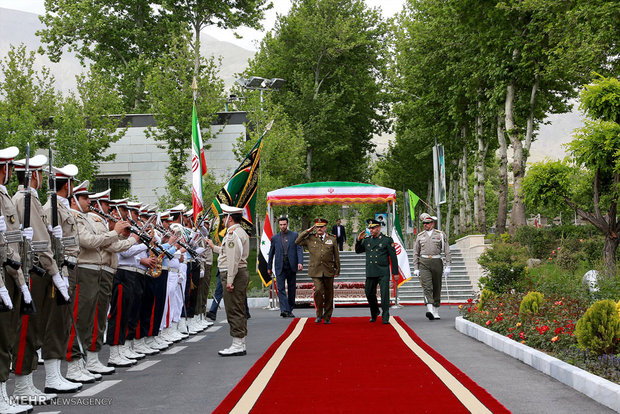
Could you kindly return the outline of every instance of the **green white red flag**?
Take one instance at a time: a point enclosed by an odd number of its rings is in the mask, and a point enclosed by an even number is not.
[[[202,212],[204,208],[203,202],[202,181],[202,176],[207,172],[201,132],[197,116],[195,103],[194,103],[192,118],[192,196],[193,218],[195,223],[197,218]]]

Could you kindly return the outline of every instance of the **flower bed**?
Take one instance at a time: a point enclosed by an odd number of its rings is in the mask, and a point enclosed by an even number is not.
[[[556,357],[616,383],[620,383],[620,365],[617,358],[610,356],[596,357],[585,351],[577,351],[577,340],[574,334],[575,326],[589,306],[586,302],[562,297],[547,296],[537,313],[519,313],[519,307],[525,294],[502,294],[485,300],[483,305],[470,299],[467,304],[458,306],[462,316],[466,319],[516,341],[531,347],[548,353]]]

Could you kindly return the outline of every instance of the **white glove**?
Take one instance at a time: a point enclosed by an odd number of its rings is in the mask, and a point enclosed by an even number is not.
[[[67,288],[68,289],[70,285],[69,284],[69,278],[67,276],[63,276],[63,280],[65,284],[65,285]]]
[[[204,278],[205,274],[204,275],[204,270],[200,270],[200,278]]]
[[[24,229],[23,229],[22,233],[24,238],[28,240],[28,241],[32,241],[33,235],[34,232],[32,227],[28,227]]]
[[[415,277],[419,277],[420,275],[420,271],[421,270],[417,269],[413,271],[413,274]]]
[[[52,279],[54,284],[60,293],[61,293],[65,300],[69,301],[69,296],[66,282],[60,274],[61,273],[56,273],[56,274],[52,276]]]
[[[5,305],[10,309],[13,309],[13,305],[8,291],[5,286],[1,286],[3,287],[0,287],[0,298]],[[4,223],[4,219],[1,215],[0,217],[2,217],[2,223]]]
[[[58,239],[62,239],[63,235],[63,233],[62,229],[60,225],[56,225],[52,230],[52,233],[55,238]]]
[[[203,247],[198,247],[197,249],[196,247],[196,252],[198,255],[202,255],[205,251],[206,249]]]
[[[7,228],[4,216],[2,215],[0,215],[0,232],[4,233],[5,232],[7,231]]]
[[[450,266],[446,267],[444,269],[444,274],[449,275],[451,271],[451,270]]]
[[[25,284],[19,287],[22,293],[24,298],[24,302],[27,304],[29,304],[32,302],[32,298],[29,290],[27,285]]]
[[[180,274],[179,275],[178,280],[178,284],[182,286],[185,281],[186,276],[183,274],[184,275]]]

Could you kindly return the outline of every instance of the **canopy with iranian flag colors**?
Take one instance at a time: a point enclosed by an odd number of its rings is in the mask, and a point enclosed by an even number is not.
[[[273,205],[298,205],[353,204],[382,203],[395,202],[396,190],[369,184],[350,182],[343,182],[335,181],[333,182],[319,182],[296,185],[272,191],[267,193],[267,203]]]

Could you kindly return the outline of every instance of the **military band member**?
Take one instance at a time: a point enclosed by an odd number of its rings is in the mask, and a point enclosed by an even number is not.
[[[19,307],[22,300],[22,295],[31,296],[24,276],[20,268],[17,270],[6,263],[2,263],[4,279],[0,285],[0,296],[3,304],[7,307],[6,311],[0,313],[0,412],[15,413],[21,413],[30,412],[33,407],[27,404],[17,405],[14,400],[9,399],[6,388],[6,383],[9,378],[9,371],[11,363],[11,351],[16,340],[20,322],[20,316]],[[16,209],[5,187],[11,179],[12,169],[12,162],[19,152],[18,147],[10,147],[0,151],[0,229],[4,234],[8,231],[19,231],[20,225]],[[18,252],[19,244],[11,243],[6,249],[7,258],[19,263],[21,259]]]
[[[335,237],[326,233],[327,220],[320,218],[315,220],[314,226],[300,233],[295,242],[297,244],[301,246],[305,246],[309,253],[308,275],[312,278],[314,285],[314,300],[316,308],[316,316],[315,323],[320,323],[322,319],[326,325],[330,323],[333,310],[334,291],[333,286],[334,278],[338,276],[340,272],[340,262],[338,245]]]
[[[85,180],[74,190],[70,201],[77,224],[80,243],[80,252],[78,257],[76,297],[77,313],[76,322],[80,340],[86,342],[89,334],[92,338],[101,273],[102,258],[101,249],[119,240],[119,236],[123,233],[127,234],[127,230],[130,224],[122,219],[115,224],[114,230],[101,233],[97,230],[94,222],[88,215],[90,202],[89,197],[92,193],[88,191],[89,181]],[[72,330],[67,357],[69,363],[67,379],[85,383],[92,382],[101,378],[101,374],[93,374],[86,369],[82,358],[83,356],[74,333]]]
[[[358,236],[355,246],[355,252],[358,253],[366,252],[366,270],[365,293],[369,304],[371,315],[370,322],[375,322],[380,313],[377,301],[377,284],[380,287],[381,297],[382,319],[384,324],[389,324],[390,295],[389,291],[390,275],[393,275],[396,281],[399,273],[397,257],[393,239],[381,233],[381,223],[374,219],[368,219],[367,224],[370,231],[370,237],[366,237],[366,230],[362,231]]]
[[[421,284],[423,289],[427,311],[426,316],[429,320],[440,319],[438,311],[440,306],[442,282],[442,274],[449,275],[451,259],[449,244],[443,232],[434,228],[437,219],[424,212],[420,217],[425,230],[419,233],[416,239],[413,252],[414,276],[420,277]],[[441,253],[445,253],[445,269],[441,257]]]
[[[34,255],[33,262],[44,270],[45,274],[38,275],[31,271],[30,284],[31,290],[37,313],[23,316],[19,338],[15,345],[14,362],[14,371],[16,375],[14,396],[25,401],[31,401],[37,404],[47,402],[57,395],[53,393],[43,393],[33,385],[32,374],[37,368],[38,359],[36,350],[41,347],[43,360],[58,359],[62,357],[62,344],[44,344],[44,335],[47,330],[54,328],[50,319],[53,314],[52,309],[58,306],[54,295],[62,295],[65,301],[69,301],[68,284],[62,277],[58,268],[51,249],[51,240],[48,231],[48,221],[38,197],[38,192],[43,182],[42,170],[48,159],[45,155],[38,155],[29,159],[30,181],[30,225],[33,229],[33,242],[39,245],[38,250]],[[20,185],[13,199],[20,221],[23,222],[25,213],[25,198],[26,190],[24,186]],[[19,160],[14,163],[18,182],[25,183],[25,168],[26,160]],[[53,230],[54,237],[62,238],[62,228],[58,226]]]
[[[221,274],[222,283],[225,287],[223,294],[226,312],[232,338],[232,343],[230,347],[218,352],[222,356],[241,356],[246,354],[247,321],[245,305],[249,278],[249,273],[247,267],[247,260],[249,253],[249,238],[246,232],[240,225],[242,218],[243,209],[221,204],[224,225],[227,229],[221,246],[215,246],[211,240],[206,240],[215,253],[219,254],[218,261],[218,267]]]
[[[78,172],[78,168],[71,163],[61,168],[52,166],[56,178],[57,210],[57,221],[62,230],[62,243],[64,247],[64,263],[61,270],[64,280],[69,282],[69,295],[71,299],[71,303],[75,303],[75,292],[77,280],[77,258],[79,254],[79,240],[77,232],[77,224],[74,216],[70,209],[69,199],[73,190],[74,179]],[[82,388],[82,384],[69,381],[61,375],[61,360],[66,358],[66,353],[70,336],[72,305],[67,304],[62,306],[51,307],[50,311],[48,327],[44,334],[43,349],[48,348],[50,357],[44,359],[46,375],[45,392],[54,392],[59,393],[74,392]],[[52,223],[51,197],[43,207],[44,214],[48,219],[49,223]]]

